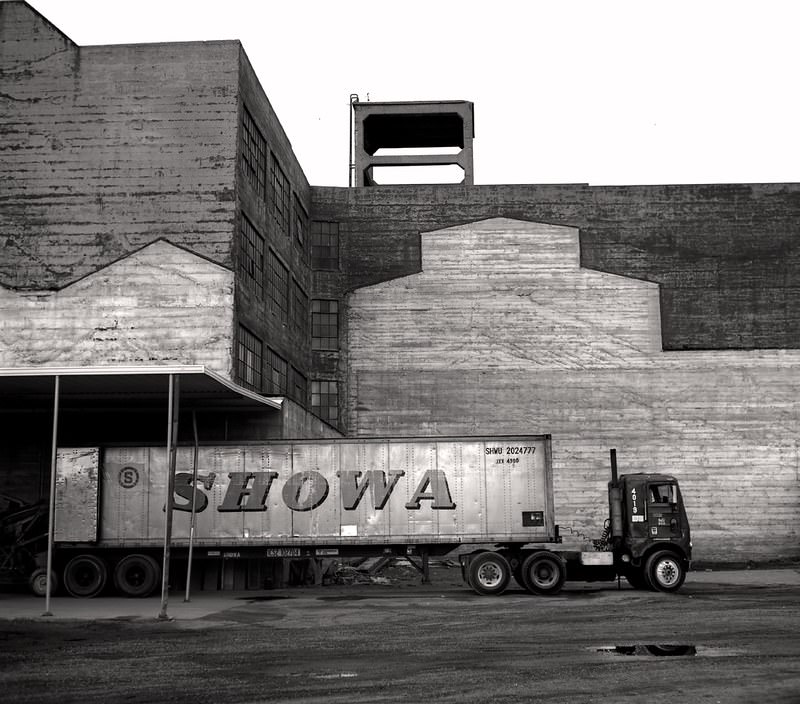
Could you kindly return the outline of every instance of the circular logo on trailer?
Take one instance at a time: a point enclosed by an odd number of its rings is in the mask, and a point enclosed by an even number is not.
[[[136,486],[139,481],[139,473],[137,469],[133,467],[125,467],[120,470],[118,479],[121,486],[126,489],[130,489]]]

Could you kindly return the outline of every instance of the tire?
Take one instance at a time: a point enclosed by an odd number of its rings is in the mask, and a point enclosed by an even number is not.
[[[639,590],[643,590],[650,589],[643,571],[635,568],[631,568],[630,571],[625,574],[625,577],[632,588]]]
[[[507,560],[499,553],[488,551],[480,554],[471,561],[468,571],[469,583],[475,592],[484,595],[498,595],[504,592],[508,585],[511,577],[511,568]]]
[[[108,573],[105,562],[96,555],[84,554],[75,557],[67,563],[63,575],[63,582],[67,593],[74,597],[81,598],[91,598],[100,594],[106,585]]]
[[[114,570],[114,584],[116,589],[122,596],[138,598],[146,597],[153,593],[161,579],[161,569],[156,560],[147,555],[139,554],[132,554],[123,558],[116,566]]]
[[[673,592],[678,590],[684,582],[686,574],[682,559],[677,554],[670,551],[659,551],[650,556],[646,562],[644,575],[649,585],[653,590],[663,592]]]
[[[528,556],[522,564],[522,576],[525,588],[532,593],[542,595],[555,595],[561,590],[566,580],[566,568],[562,559],[557,555],[547,552],[537,552]]]
[[[47,572],[46,568],[41,567],[34,570],[31,574],[28,581],[29,587],[31,591],[35,596],[42,597],[46,597],[47,583]],[[50,570],[50,594],[55,594],[58,588],[58,580],[55,572]]]

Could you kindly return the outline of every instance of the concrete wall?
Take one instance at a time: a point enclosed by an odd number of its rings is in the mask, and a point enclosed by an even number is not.
[[[0,63],[3,85],[0,94],[0,151],[3,155],[0,284],[34,289],[59,288],[162,236],[217,261],[230,266],[235,217],[234,179],[237,149],[239,42],[224,42],[78,47],[25,3],[0,2]]]
[[[681,481],[694,533],[695,557],[701,560],[774,559],[799,556],[797,526],[800,501],[800,420],[796,400],[800,394],[800,352],[777,350],[661,353],[656,285],[580,268],[577,229],[498,219],[436,231],[422,235],[422,273],[357,290],[349,296],[347,369],[350,381],[347,409],[354,435],[432,435],[552,433],[557,517],[567,541],[573,531],[596,537],[607,514],[608,448],[617,447],[621,472],[663,471],[675,474]]]
[[[577,227],[581,230],[581,262],[584,267],[661,283],[663,340],[664,349],[800,348],[800,184],[767,184],[591,187],[582,183],[561,185],[433,186],[378,187],[357,189],[312,188],[314,218],[340,222],[342,270],[340,274],[315,273],[315,290],[331,297],[342,296],[348,290],[420,271],[420,233],[491,217],[505,217]]]
[[[272,155],[276,157],[290,184],[290,208],[293,214],[295,196],[308,214],[311,208],[310,186],[292,150],[291,144],[243,49],[239,58],[240,110],[247,109],[265,140],[267,151],[267,195],[259,194],[246,177],[237,168],[236,178],[237,208],[253,225],[289,272],[290,308],[293,304],[292,295],[292,279],[296,280],[310,300],[311,296],[310,249],[308,226],[306,231],[304,246],[300,245],[294,229],[294,217],[289,233],[279,232],[272,216],[273,205],[270,186],[270,167]],[[291,309],[288,324],[283,323],[268,301],[268,272],[261,296],[243,281],[237,287],[236,320],[244,325],[272,349],[306,377],[310,378],[311,357],[310,346],[310,320],[303,326],[295,325]],[[238,241],[241,235],[237,227],[235,257],[239,255]],[[241,112],[238,125],[241,130]]]
[[[296,402],[287,398],[283,403],[281,411],[283,420],[280,438],[287,439],[332,438],[339,438],[344,436],[334,428],[318,418]]]
[[[227,269],[164,241],[158,241],[58,291],[16,291],[0,286],[0,367],[189,364],[201,364],[231,379],[233,332],[233,273]]]

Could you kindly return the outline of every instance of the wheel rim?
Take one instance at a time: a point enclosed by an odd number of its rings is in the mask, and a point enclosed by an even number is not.
[[[544,560],[536,563],[532,566],[531,573],[532,582],[538,587],[543,588],[548,588],[553,586],[557,582],[559,574],[550,561]]]
[[[132,565],[124,570],[124,579],[126,583],[132,587],[138,588],[144,585],[147,579],[147,571],[140,565]]]
[[[92,566],[83,563],[73,571],[72,578],[73,582],[79,587],[85,589],[93,586],[97,581],[97,570]]]
[[[666,558],[659,561],[655,570],[655,576],[659,584],[665,587],[671,587],[678,583],[681,571],[679,566],[675,560],[671,558]]]
[[[480,585],[486,588],[495,588],[502,582],[503,576],[503,571],[500,566],[493,562],[487,562],[481,566],[477,572],[477,578]]]

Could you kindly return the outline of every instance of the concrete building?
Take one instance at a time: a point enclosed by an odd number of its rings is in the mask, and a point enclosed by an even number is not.
[[[559,522],[564,533],[596,535],[604,519],[608,448],[617,447],[622,470],[673,472],[683,483],[698,559],[724,561],[797,559],[800,515],[800,245],[800,184],[770,184],[622,187],[473,185],[471,103],[355,104],[354,188],[310,186],[242,46],[237,41],[79,47],[25,2],[0,2],[0,249],[0,376],[4,433],[0,439],[0,491],[34,501],[45,493],[49,466],[53,376],[63,376],[62,444],[162,441],[167,374],[182,378],[180,439],[190,440],[195,422],[201,441],[332,436],[552,433]],[[383,166],[458,164],[464,182],[447,185],[380,186],[374,170]],[[381,148],[457,147],[440,156],[384,156]]]

